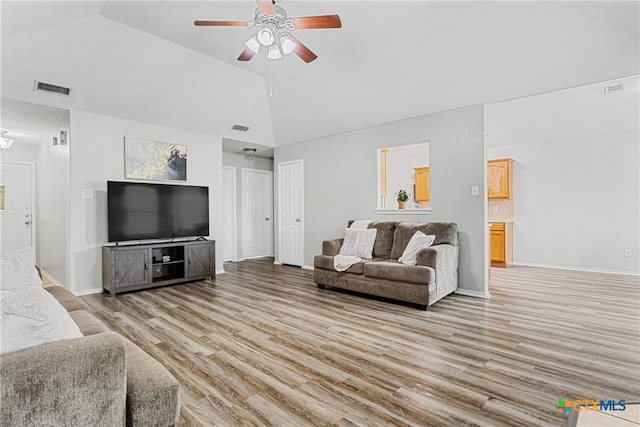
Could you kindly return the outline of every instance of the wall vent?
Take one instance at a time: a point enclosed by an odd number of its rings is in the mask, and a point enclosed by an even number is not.
[[[606,86],[604,88],[604,93],[607,94],[612,93],[623,92],[624,90],[624,83],[621,83],[616,85]]]
[[[34,83],[34,90],[43,92],[52,93],[65,96],[69,96],[71,89],[64,87],[48,83],[42,82],[36,80]]]
[[[246,132],[249,130],[249,127],[237,124],[233,125],[232,129],[237,131]]]

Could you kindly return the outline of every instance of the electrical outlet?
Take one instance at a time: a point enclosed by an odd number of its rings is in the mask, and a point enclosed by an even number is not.
[[[496,213],[498,212],[498,207],[499,206],[495,205],[493,207],[493,212]]]
[[[94,190],[92,189],[82,189],[82,198],[85,199],[93,199],[94,197]]]
[[[625,257],[631,257],[632,255],[632,250],[630,249],[625,249],[624,253]]]

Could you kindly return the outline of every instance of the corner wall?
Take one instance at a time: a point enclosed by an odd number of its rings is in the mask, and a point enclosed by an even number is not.
[[[71,110],[69,203],[70,233],[70,275],[69,288],[77,294],[100,292],[102,288],[101,246],[107,243],[107,208],[106,181],[111,180],[124,180],[124,137],[128,136],[146,139],[187,145],[187,181],[183,184],[209,186],[210,204],[211,238],[217,240],[222,234],[221,224],[222,210],[220,202],[222,157],[222,138],[173,128],[115,118],[76,110]],[[93,189],[96,195],[94,199],[82,199],[82,189]],[[216,270],[222,270],[220,250],[216,250]]]
[[[420,222],[457,222],[460,238],[459,283],[460,292],[476,296],[487,296],[488,268],[486,206],[486,186],[485,105],[478,104],[446,111],[291,145],[275,148],[274,164],[299,159],[304,159],[305,223],[304,262],[306,267],[313,266],[313,257],[321,252],[322,241],[343,236],[348,219],[363,219]],[[376,203],[377,173],[376,148],[425,140],[430,140],[431,202],[432,214],[379,214],[375,213]],[[471,196],[471,186],[479,186],[479,196]],[[278,197],[275,183],[276,205]]]
[[[513,264],[640,275],[640,75],[634,76],[488,105],[488,127],[487,154],[489,158],[513,157],[513,215],[514,223]],[[610,85],[624,85],[624,91],[606,94],[603,88]],[[625,249],[631,249],[631,256],[625,256]]]
[[[68,112],[51,131],[50,136],[40,143],[38,154],[37,173],[37,190],[38,234],[37,238],[39,262],[42,269],[59,284],[69,288],[70,278],[70,260],[69,256],[70,244],[69,184],[70,144],[53,146],[50,141],[52,136],[58,136],[61,130],[70,132],[70,116]]]

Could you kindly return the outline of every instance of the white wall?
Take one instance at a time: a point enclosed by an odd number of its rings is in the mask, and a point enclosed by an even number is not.
[[[222,211],[220,203],[222,156],[222,138],[173,128],[137,122],[80,111],[71,110],[70,154],[70,183],[69,187],[70,215],[70,289],[76,293],[81,294],[101,291],[102,283],[101,246],[107,243],[106,194],[106,181],[111,180],[124,180],[124,137],[128,136],[187,145],[187,184],[209,186],[211,231],[210,238],[215,239],[222,235],[221,224]],[[81,199],[81,189],[94,189],[95,199]],[[216,270],[222,271],[221,248],[216,253]]]
[[[640,127],[638,75],[627,78],[540,95],[488,106],[488,158],[513,157],[514,264],[531,265],[640,275]],[[603,86],[625,83],[625,93],[604,95]],[[632,257],[625,257],[624,249],[632,249]]]
[[[51,137],[58,137],[61,130],[70,132],[70,114],[67,113],[39,146],[39,154],[37,166],[38,234],[38,245],[39,263],[43,270],[57,283],[69,287],[70,267],[70,233],[69,195],[70,173],[69,175],[70,155],[69,144],[52,146]]]
[[[304,264],[308,267],[313,265],[313,256],[321,253],[322,241],[343,236],[349,219],[365,219],[422,222],[440,221],[457,223],[460,237],[459,283],[462,293],[479,296],[486,296],[488,274],[486,208],[486,195],[471,196],[471,186],[477,185],[481,189],[486,187],[485,109],[483,104],[478,104],[341,134],[275,149],[275,163],[299,159],[304,159],[305,223]],[[430,140],[431,204],[432,214],[404,214],[382,215],[375,212],[376,204],[377,172],[376,149],[387,145],[413,142]]]
[[[224,151],[222,155],[223,166],[235,166],[236,178],[236,222],[237,226],[236,233],[236,252],[233,259],[242,259],[243,228],[242,201],[242,181],[241,177],[242,169],[252,169],[274,171],[274,164],[273,159],[268,158],[256,157],[249,159],[243,155]]]
[[[230,128],[237,123],[252,128],[242,137],[245,141],[271,145],[275,143],[265,86],[263,77],[207,56],[169,41],[98,15],[93,15],[60,23],[2,39],[2,97],[70,109],[88,111],[129,120],[191,130],[207,134],[235,137],[238,133]],[[71,88],[70,97],[33,91],[34,79]],[[192,21],[175,24],[193,26]],[[200,37],[209,37],[203,32]]]

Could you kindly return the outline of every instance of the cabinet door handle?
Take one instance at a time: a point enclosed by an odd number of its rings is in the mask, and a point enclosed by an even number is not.
[[[144,270],[147,271],[148,270],[148,266],[146,261],[144,264]]]

